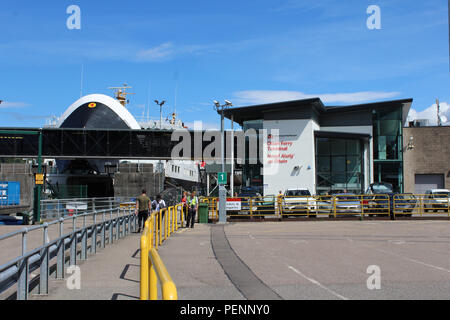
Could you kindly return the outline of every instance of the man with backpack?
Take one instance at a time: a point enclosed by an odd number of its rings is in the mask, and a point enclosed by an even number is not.
[[[165,202],[162,198],[161,195],[158,194],[156,197],[156,199],[152,202],[152,206],[155,211],[159,211],[158,212],[166,207],[166,203]],[[164,213],[163,214],[164,216]]]

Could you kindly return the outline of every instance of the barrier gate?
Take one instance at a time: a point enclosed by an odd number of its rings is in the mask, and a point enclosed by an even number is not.
[[[296,218],[303,217],[309,218],[326,217],[330,218],[353,217],[387,217],[393,219],[397,217],[411,217],[412,215],[429,216],[433,215],[438,216],[444,215],[450,218],[450,198],[446,195],[426,195],[404,194],[389,195],[385,194],[360,195],[348,194],[340,194],[338,195],[303,196],[285,196],[281,197],[269,196],[249,197],[227,198],[227,217],[230,219],[243,218],[252,220]],[[218,221],[218,197],[204,197],[200,201],[208,204],[209,218],[212,222]],[[228,202],[234,202],[231,207]]]

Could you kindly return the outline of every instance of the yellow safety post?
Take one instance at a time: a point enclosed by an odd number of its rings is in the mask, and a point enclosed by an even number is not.
[[[164,210],[164,242],[167,238],[168,236],[167,232],[168,234],[168,221],[167,210],[166,208],[162,209]]]
[[[161,284],[162,298],[164,300],[178,300],[177,294],[177,290],[175,285],[171,277],[163,263],[158,253],[154,248],[150,252],[151,265],[153,266],[156,272],[158,278]],[[156,280],[150,284],[153,291],[156,286]],[[152,277],[152,281],[156,279],[156,277]],[[153,297],[156,295],[152,295]]]
[[[365,196],[361,195],[361,217],[363,220],[364,216],[364,197]]]
[[[153,216],[153,226],[154,230],[153,235],[154,246],[157,250],[158,248],[158,224],[157,213],[154,213]]]
[[[178,222],[180,221],[180,224],[181,222],[181,216],[179,219],[178,214],[182,214],[182,206],[183,205],[179,204],[175,207],[176,209],[176,231],[178,231],[179,227],[182,227],[181,226],[181,223],[180,226],[179,226]],[[178,209],[179,207],[180,209],[180,210]]]
[[[423,197],[420,197],[419,200],[419,211],[422,218],[423,212]]]
[[[159,228],[159,244],[161,247],[162,243],[162,216],[161,211],[158,212]]]
[[[337,200],[335,196],[333,198],[333,204],[334,218],[336,218],[336,209],[337,211],[336,204],[336,200]]]
[[[172,208],[172,233],[176,232],[175,231],[176,220],[176,216],[175,207],[174,206],[170,207]]]
[[[147,234],[149,230],[148,229],[148,219],[144,226],[144,230],[140,240],[140,258],[141,262],[140,269],[140,300],[148,300],[149,286],[149,260],[148,260],[150,248],[149,247],[148,238]]]
[[[184,206],[185,205],[181,204],[181,227],[185,226],[184,225]]]
[[[250,217],[251,221],[253,218],[253,198],[250,197],[249,199]]]
[[[157,276],[154,265],[153,264],[150,258],[149,261],[150,268],[149,273],[149,296],[150,300],[157,300],[158,298],[157,280]]]
[[[310,213],[309,204],[309,200],[310,202],[309,197],[307,197],[306,200],[307,217],[309,218]]]

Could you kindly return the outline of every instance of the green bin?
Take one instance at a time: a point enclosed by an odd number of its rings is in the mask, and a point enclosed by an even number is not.
[[[208,223],[209,215],[209,205],[206,203],[199,203],[198,206],[198,211],[199,223]]]

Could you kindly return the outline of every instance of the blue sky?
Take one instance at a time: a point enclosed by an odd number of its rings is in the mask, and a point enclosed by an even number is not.
[[[0,101],[0,126],[40,127],[50,115],[60,116],[80,95],[80,73],[84,65],[83,94],[96,93],[112,94],[107,88],[125,83],[133,86],[129,111],[140,117],[150,96],[150,116],[158,118],[159,112],[152,100],[167,99],[166,114],[171,113],[175,108],[181,119],[188,123],[198,120],[204,121],[206,127],[218,126],[218,118],[212,107],[212,100],[230,100],[237,106],[318,96],[328,105],[351,104],[394,99],[414,98],[412,117],[432,117],[434,100],[439,97],[443,114],[450,122],[450,102],[448,1],[364,0],[319,0],[173,1],[103,1],[10,1],[0,0],[0,26],[2,33],[0,44]],[[381,30],[369,30],[365,24],[369,16],[366,12],[368,5],[378,5],[381,10]],[[81,30],[68,30],[66,8],[77,4],[81,10]]]

